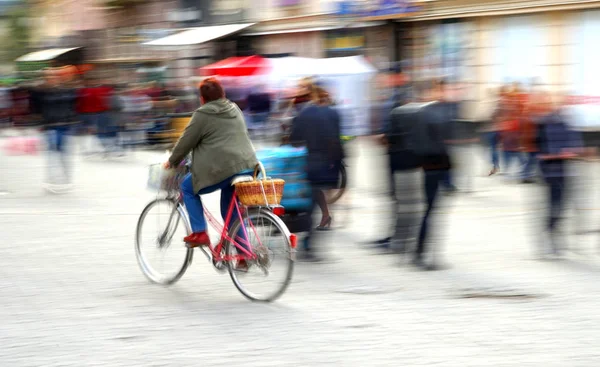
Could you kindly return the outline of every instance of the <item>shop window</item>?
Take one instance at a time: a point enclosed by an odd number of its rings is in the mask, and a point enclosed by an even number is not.
[[[533,79],[540,79],[544,83],[548,83],[547,75],[540,75],[540,70],[543,70],[542,66],[548,64],[544,39],[545,36],[544,29],[540,27],[535,16],[516,16],[506,18],[496,33],[494,76],[493,83],[503,84],[517,82],[524,84],[530,84]]]
[[[342,29],[342,30],[331,31],[326,34],[325,43],[325,49],[326,57],[338,57],[362,55],[364,52],[366,41],[364,33],[359,30],[346,30]]]
[[[464,77],[464,62],[466,50],[465,45],[465,41],[467,34],[467,27],[465,23],[455,21],[438,24],[430,28],[428,38],[428,45],[424,63],[426,67],[425,73],[429,76],[446,78],[450,81],[455,82],[461,81]]]

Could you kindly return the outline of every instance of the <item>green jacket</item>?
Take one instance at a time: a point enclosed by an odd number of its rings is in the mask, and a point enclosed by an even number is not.
[[[247,133],[247,129],[242,112],[237,105],[226,99],[221,99],[205,104],[196,110],[175,147],[169,160],[171,166],[177,166],[192,150],[192,162],[191,169],[194,190],[197,192],[205,188],[216,184],[234,175],[244,171],[253,170],[258,163],[254,148]]]

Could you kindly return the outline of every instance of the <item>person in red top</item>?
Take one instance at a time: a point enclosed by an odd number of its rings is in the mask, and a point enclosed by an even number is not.
[[[535,183],[536,170],[538,161],[537,156],[539,149],[537,142],[538,132],[538,124],[540,119],[546,116],[549,112],[544,101],[546,97],[545,93],[535,92],[528,96],[522,122],[520,129],[521,131],[522,149],[524,154],[525,164],[522,175],[523,183]]]
[[[507,98],[507,107],[503,112],[500,118],[501,140],[504,157],[506,174],[509,170],[511,165],[515,160],[519,165],[519,169],[524,163],[522,153],[520,125],[521,125],[521,105],[517,97],[513,92]]]
[[[106,146],[106,141],[115,133],[111,127],[110,114],[113,91],[112,87],[104,86],[94,80],[88,80],[85,87],[81,88],[78,92],[77,105],[77,111],[82,120],[84,129],[88,131],[95,130],[101,142]]]

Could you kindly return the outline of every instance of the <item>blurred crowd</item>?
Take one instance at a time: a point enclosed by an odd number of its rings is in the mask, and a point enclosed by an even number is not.
[[[468,135],[460,132],[459,119],[461,87],[443,80],[428,80],[391,86],[372,117],[371,131],[379,133],[378,140],[388,148],[391,196],[396,208],[396,223],[389,236],[376,241],[377,247],[394,252],[414,251],[414,263],[420,267],[435,268],[425,260],[431,215],[436,205],[440,190],[456,193],[453,146],[483,141],[489,149],[489,176],[501,174],[524,183],[543,182],[548,188],[548,230],[551,235],[560,220],[571,180],[570,161],[591,156],[594,152],[584,148],[582,137],[572,127],[565,96],[546,92],[533,86],[528,91],[517,83],[490,91],[488,100],[483,104],[479,134]],[[98,141],[103,154],[123,154],[125,148],[139,144],[161,143],[164,135],[172,145],[189,121],[176,128],[165,116],[183,116],[189,118],[200,105],[199,89],[190,82],[148,83],[122,85],[101,79],[80,77],[63,68],[47,69],[42,78],[0,88],[0,103],[3,126],[41,128],[45,133],[49,162],[46,186],[51,190],[69,187],[73,179],[66,146],[71,135],[86,135],[94,138],[78,148],[82,154],[93,154]],[[337,110],[336,98],[315,78],[303,78],[294,89],[274,91],[259,82],[233,78],[223,81],[226,97],[242,109],[250,137],[257,138],[273,129],[278,142],[306,146],[308,153],[307,173],[313,188],[312,206],[304,211],[311,212],[318,206],[322,215],[317,229],[330,229],[332,220],[327,201],[327,192],[339,188],[339,173],[343,166],[344,150],[342,146],[341,114]],[[423,186],[418,189],[426,195],[424,216],[419,220],[403,203],[403,197],[415,195],[401,188],[416,175],[423,176]],[[560,245],[549,240],[549,253],[560,253]],[[304,230],[313,231],[310,220]],[[313,247],[307,238],[305,250]],[[308,259],[315,260],[315,255],[311,253]]]

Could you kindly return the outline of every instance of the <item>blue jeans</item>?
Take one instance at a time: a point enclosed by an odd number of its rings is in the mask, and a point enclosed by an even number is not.
[[[65,146],[67,138],[67,135],[69,131],[69,127],[65,126],[58,126],[56,127],[52,127],[47,130],[48,146],[49,150],[61,153],[65,153]]]
[[[234,194],[235,188],[231,183],[233,179],[242,174],[237,174],[228,178],[221,182],[203,189],[198,192],[194,192],[193,185],[192,175],[191,173],[186,176],[181,185],[181,189],[183,194],[183,200],[189,216],[191,226],[194,233],[207,231],[207,227],[202,202],[200,196],[221,190],[220,207],[222,219],[226,220],[230,204]],[[248,241],[242,227],[236,235],[244,241]],[[235,209],[230,220],[230,224],[234,223],[239,217]]]
[[[86,128],[96,128],[97,136],[101,139],[114,137],[116,134],[116,129],[112,126],[110,113],[105,112],[99,113],[90,113],[82,114],[81,117],[83,124]]]
[[[231,183],[235,175],[221,182],[203,189],[196,193],[193,188],[193,182],[192,175],[191,173],[186,176],[181,185],[181,189],[183,194],[183,200],[189,216],[191,226],[194,233],[207,231],[207,225],[204,216],[203,206],[200,196],[214,192],[221,189],[221,198],[220,203],[221,215],[225,220],[234,192],[234,188]]]
[[[499,135],[497,132],[491,132],[487,133],[487,141],[490,149],[491,155],[491,160],[494,168],[499,168],[499,155],[498,151]]]
[[[504,162],[507,173],[513,161],[517,161],[517,162],[521,167],[524,163],[525,165],[524,158],[521,152],[508,151],[504,151]]]
[[[537,153],[533,152],[526,153],[525,162],[526,160],[525,165],[523,170],[522,177],[524,179],[530,179],[536,176],[537,158]]]
[[[70,164],[66,148],[67,146],[68,135],[70,131],[70,126],[54,126],[46,130],[48,146],[48,168],[47,179],[48,183],[57,183],[56,178],[57,174],[59,174],[63,177],[64,183],[69,183],[71,180],[71,175]]]
[[[456,189],[456,188],[453,182],[452,176],[450,170],[446,170],[443,175],[442,183],[444,188],[448,190],[451,190]]]

